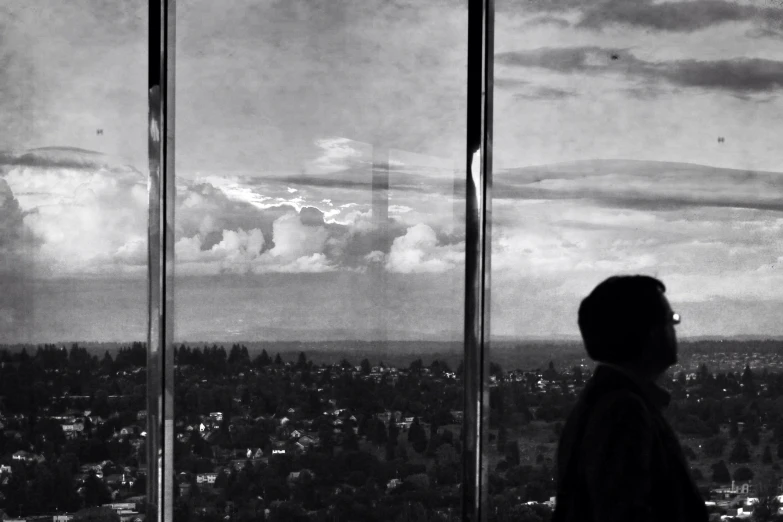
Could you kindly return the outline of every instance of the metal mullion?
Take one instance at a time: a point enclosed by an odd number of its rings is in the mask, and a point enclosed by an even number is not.
[[[148,82],[149,112],[148,143],[149,167],[148,294],[147,411],[147,519],[153,521],[170,521],[173,517],[174,471],[173,467],[174,427],[173,394],[174,390],[173,313],[174,223],[174,52],[175,0],[149,0],[149,59]]]
[[[465,397],[463,431],[462,520],[474,522],[486,521],[488,514],[488,461],[486,457],[489,421],[489,333],[491,226],[492,150],[492,106],[494,27],[494,0],[469,0],[468,25],[466,193],[466,249],[464,375]]]

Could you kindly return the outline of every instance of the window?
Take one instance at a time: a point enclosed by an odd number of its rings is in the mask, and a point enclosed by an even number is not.
[[[782,431],[769,400],[780,388],[774,377],[757,384],[755,368],[774,365],[775,344],[737,341],[738,336],[777,336],[780,186],[775,148],[781,55],[778,6],[727,2],[638,3],[627,5],[498,1],[487,0],[410,2],[385,0],[277,1],[26,2],[12,0],[1,7],[0,115],[0,425],[0,509],[11,517],[72,514],[93,507],[129,520],[145,510],[159,519],[376,519],[547,518],[555,492],[556,443],[566,414],[593,368],[582,352],[575,321],[578,302],[611,273],[650,273],[664,279],[673,308],[682,314],[680,362],[669,371],[676,407],[669,419],[690,449],[700,478],[748,480],[742,445],[713,470],[697,459],[722,457],[715,436]],[[752,489],[747,483],[715,494],[728,495]]]
[[[667,297],[684,319],[677,329],[680,345],[679,363],[671,368],[666,385],[677,403],[667,414],[684,445],[697,450],[717,432],[723,412],[716,402],[727,397],[722,388],[668,385],[681,372],[695,372],[702,363],[722,379],[726,371],[742,371],[746,365],[732,359],[735,352],[762,354],[772,343],[751,343],[742,337],[766,339],[780,334],[772,319],[779,308],[780,159],[773,144],[779,126],[782,45],[771,26],[779,7],[753,8],[743,3],[496,3],[490,484],[500,484],[492,493],[492,517],[543,511],[555,495],[556,447],[568,410],[572,407],[594,364],[585,356],[577,325],[578,304],[602,280],[617,273],[658,276],[667,286]],[[707,500],[712,481],[724,481],[709,468],[721,455],[734,473],[741,463],[718,450],[694,455],[692,470]],[[776,364],[770,353],[749,363],[754,373]],[[747,401],[737,385],[732,403]],[[770,462],[756,469],[757,479],[772,468]]]
[[[465,224],[464,175],[466,108],[467,6],[442,1],[409,7],[383,1],[341,2],[235,2],[228,8],[206,1],[182,2],[177,7],[175,307],[176,384],[175,451],[176,484],[174,517],[205,519],[220,514],[243,520],[370,519],[390,520],[399,515],[452,521],[461,517],[463,385],[460,373],[463,365]]]
[[[136,504],[145,492],[146,335],[147,325],[147,222],[148,218],[145,79],[148,23],[146,2],[71,2],[9,1],[0,6],[1,72],[0,77],[0,330],[0,490],[0,509],[4,518],[73,514],[115,503],[127,503],[126,512],[145,510]]]

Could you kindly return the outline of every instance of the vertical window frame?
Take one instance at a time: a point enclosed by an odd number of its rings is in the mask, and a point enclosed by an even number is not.
[[[463,423],[462,517],[463,521],[482,522],[488,520],[488,461],[486,453],[489,437],[490,289],[491,255],[492,140],[493,130],[494,22],[495,7],[494,0],[469,0],[468,11],[467,121],[466,179],[466,254],[464,356],[463,372],[465,400]]]
[[[174,355],[173,342],[174,210],[175,206],[174,159],[174,116],[175,0],[149,0],[148,93],[149,108],[148,115],[149,194],[148,269],[147,406],[148,411],[146,444],[147,466],[147,516],[149,520],[168,521],[173,519],[174,475]]]

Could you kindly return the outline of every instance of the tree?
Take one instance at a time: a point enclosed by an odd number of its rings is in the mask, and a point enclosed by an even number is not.
[[[418,417],[415,416],[408,433],[408,441],[417,453],[421,453],[425,451],[427,446],[427,440],[426,433],[419,421]]]
[[[765,471],[759,478],[756,484],[756,495],[759,500],[754,507],[753,514],[753,519],[757,521],[768,522],[777,519],[773,516],[778,510],[780,504],[777,498],[777,488],[778,482],[777,477],[772,471]]]
[[[305,353],[302,351],[300,351],[297,361],[296,366],[297,369],[303,369],[307,367],[307,361]]]
[[[684,371],[682,371],[678,373],[677,377],[677,381],[680,386],[685,387],[687,384],[687,379],[686,375]]]
[[[111,502],[111,492],[101,479],[97,478],[94,471],[91,471],[84,483],[84,500],[86,506],[99,506],[103,504]]]
[[[706,364],[707,363],[702,363],[702,364],[699,369],[698,379],[700,383],[706,383],[711,374]]]
[[[583,374],[580,366],[575,366],[572,370],[572,376],[576,384],[582,384],[583,382]]]
[[[738,482],[742,482],[751,481],[754,476],[753,471],[749,467],[743,466],[736,469],[733,476],[734,480]]]
[[[113,366],[113,360],[107,349],[104,354],[104,357],[101,364],[101,371],[104,373],[111,373]]]
[[[721,484],[723,484],[731,482],[731,476],[729,471],[724,461],[721,460],[717,463],[712,465],[712,481]]]
[[[748,363],[747,363],[742,375],[741,379],[741,383],[747,386],[753,386],[754,382],[754,378],[753,373]]]
[[[748,445],[743,437],[739,437],[735,442],[730,454],[729,459],[729,463],[747,463],[751,461],[751,457]]]
[[[74,514],[73,522],[120,522],[120,517],[115,510],[109,507],[89,507]]]
[[[707,457],[716,458],[721,457],[728,442],[726,438],[720,435],[715,435],[705,440],[702,446],[704,453]]]
[[[764,451],[762,458],[762,463],[767,464],[773,463],[773,459],[771,449],[769,445],[766,445]]]
[[[507,431],[505,425],[501,425],[498,431],[497,442],[497,450],[499,454],[505,454],[505,447],[508,440]]]
[[[370,361],[366,358],[361,361],[360,365],[361,367],[361,371],[363,375],[369,375],[371,372],[371,366]]]
[[[274,365],[280,366],[283,365],[283,362],[281,358],[279,353],[277,353],[274,360]]]
[[[370,441],[374,444],[378,446],[385,444],[388,439],[388,433],[385,426],[383,422],[378,419],[373,418],[368,421],[369,428],[368,431],[368,437]]]
[[[751,425],[746,427],[743,431],[743,436],[749,441],[751,445],[756,446],[760,443],[760,435],[758,427],[754,425]]]
[[[515,439],[506,443],[506,459],[511,467],[518,466],[520,465],[520,455],[518,443]]]
[[[260,355],[256,357],[254,361],[256,366],[261,368],[270,365],[272,361],[265,348]]]

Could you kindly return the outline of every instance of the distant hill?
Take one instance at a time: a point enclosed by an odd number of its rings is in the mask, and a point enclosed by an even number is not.
[[[233,344],[242,344],[247,347],[251,358],[265,350],[272,357],[279,353],[285,361],[295,361],[299,353],[303,352],[316,364],[339,362],[346,358],[352,365],[358,365],[365,357],[374,365],[379,363],[404,368],[420,357],[426,366],[436,359],[447,362],[452,369],[456,369],[464,357],[463,343],[459,341],[442,342],[432,341],[368,341],[346,340],[342,341],[242,342],[231,341],[222,343],[202,342],[185,342],[191,348],[216,345],[225,347],[227,353]],[[576,364],[580,361],[590,364],[580,340],[522,339],[493,340],[490,346],[490,361],[506,370],[545,368],[550,360],[557,361],[558,367]],[[722,352],[746,354],[759,353],[783,353],[783,339],[760,339],[747,336],[743,338],[706,338],[681,340],[679,346],[681,363],[691,355]],[[102,356],[105,351],[116,352],[131,343],[78,343],[94,355]],[[35,353],[35,345],[0,345],[0,349],[17,352],[26,347],[29,353]],[[57,346],[71,347],[70,343]],[[178,348],[182,343],[175,343]]]

